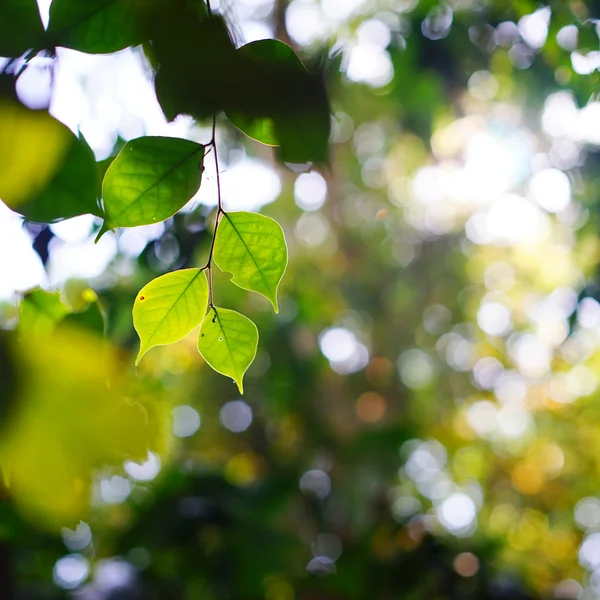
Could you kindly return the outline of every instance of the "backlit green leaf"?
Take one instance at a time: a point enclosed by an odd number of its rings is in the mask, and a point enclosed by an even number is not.
[[[130,227],[155,223],[166,220],[184,206],[198,190],[201,182],[204,147],[192,141],[175,138],[147,136],[133,140],[126,144],[107,170],[102,186],[105,211],[105,223],[103,229],[107,230],[116,227]]]
[[[62,302],[59,292],[50,292],[40,289],[34,289],[24,294],[20,307],[19,316],[19,330],[23,332],[39,334],[45,335],[52,331],[58,322],[68,314],[69,310],[67,306]]]
[[[242,288],[260,293],[270,300],[276,313],[278,312],[277,297],[277,289],[287,265],[287,248],[282,228],[276,221],[266,216],[247,212],[234,212],[223,214],[217,230],[214,252],[214,260],[221,270],[230,272],[233,276],[231,281]]]
[[[97,176],[94,155],[84,139],[79,139],[64,125],[44,111],[33,111],[8,98],[0,101],[0,162],[3,166],[0,176],[0,197],[9,207],[25,216],[29,221],[50,222],[88,213],[97,215],[101,214],[97,199]]]
[[[29,49],[41,47],[44,30],[36,0],[1,0],[0,5],[0,56],[13,57],[19,56]]]
[[[216,371],[222,374],[233,378],[242,394],[243,392],[243,376],[255,357],[258,343],[258,331],[256,326],[250,319],[235,311],[222,308],[213,307],[209,312],[202,323],[198,340],[198,347],[199,351],[208,364]]]
[[[180,340],[201,323],[205,315],[208,302],[208,286],[205,272],[200,269],[182,269],[161,276],[151,281],[137,294],[133,309],[133,322],[141,342],[139,353],[136,360],[136,366],[145,353],[155,346],[169,344]]]
[[[89,53],[109,53],[124,49],[129,46],[140,44],[143,40],[140,24],[138,0],[53,0],[50,9],[50,18],[48,34],[53,44]]]

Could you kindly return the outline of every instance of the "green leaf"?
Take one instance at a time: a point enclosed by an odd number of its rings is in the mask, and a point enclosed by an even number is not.
[[[183,5],[172,3],[159,5],[159,10],[149,11],[148,28],[152,43],[144,48],[152,63],[160,65],[154,81],[157,98],[168,120],[172,120],[179,114],[189,114],[200,120],[208,119],[215,113],[224,110],[228,103],[239,101],[237,76],[235,67],[236,51],[223,18],[215,14],[211,17],[198,11],[196,6],[191,3]]]
[[[198,350],[209,365],[216,371],[222,374],[233,378],[243,395],[243,376],[255,357],[258,343],[258,330],[256,326],[250,319],[235,311],[222,308],[213,307],[209,312],[202,323],[198,340]]]
[[[214,251],[214,260],[221,270],[230,272],[233,276],[231,281],[242,288],[260,293],[270,300],[276,313],[278,312],[277,297],[277,289],[287,266],[287,248],[282,228],[276,221],[266,216],[247,212],[223,213],[217,229]]]
[[[44,111],[33,111],[9,99],[0,99],[0,162],[4,165],[0,175],[0,198],[12,209],[20,213],[30,221],[51,222],[88,213],[101,215],[97,197],[97,180],[95,159],[93,153],[83,138],[79,139],[64,125]]]
[[[1,0],[0,5],[0,56],[11,57],[18,57],[28,50],[43,46],[44,30],[36,0]]]
[[[323,162],[327,161],[330,130],[330,109],[326,91],[319,78],[310,74],[291,48],[278,40],[260,40],[243,46],[237,50],[240,89],[237,96],[242,99],[239,105],[227,111],[227,116],[232,123],[248,136],[264,144],[279,146],[282,159],[287,162]]]
[[[66,305],[62,302],[59,292],[50,292],[40,289],[34,289],[24,294],[20,307],[19,314],[19,331],[24,332],[45,335],[52,331],[58,322],[68,314],[69,310]]]
[[[200,187],[204,154],[204,146],[188,140],[175,138],[147,136],[135,139],[127,143],[106,171],[102,187],[105,215],[104,231],[116,227],[130,227],[155,223],[166,220],[183,207],[194,195]]]
[[[143,42],[143,37],[140,25],[139,4],[138,0],[54,0],[51,5],[48,33],[53,45],[61,46],[89,53],[112,53]]]
[[[136,366],[145,353],[155,346],[169,344],[180,340],[201,323],[205,315],[208,302],[208,286],[206,276],[202,269],[181,269],[156,278],[143,287],[137,296],[133,308],[133,323],[142,343],[136,361]]]

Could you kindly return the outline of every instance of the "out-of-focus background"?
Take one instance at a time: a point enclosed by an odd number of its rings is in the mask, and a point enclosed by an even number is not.
[[[239,308],[260,326],[259,355],[247,375],[243,399],[231,381],[214,373],[197,354],[194,337],[150,351],[137,370],[133,367],[138,341],[130,317],[135,293],[156,275],[205,261],[216,202],[215,169],[208,160],[200,192],[180,214],[162,224],[108,232],[94,245],[99,219],[84,215],[45,227],[27,222],[0,203],[0,371],[1,398],[0,583],[4,599],[134,599],[267,600],[600,598],[600,319],[599,242],[600,52],[599,3],[468,0],[212,0],[213,8],[229,19],[239,44],[273,36],[288,42],[325,80],[331,93],[333,126],[330,167],[319,170],[277,164],[270,149],[251,142],[223,120],[218,129],[225,209],[261,211],[276,218],[285,229],[291,260],[280,290],[280,315],[273,316],[267,302],[227,284],[227,276],[216,275],[215,289],[222,305]],[[150,71],[140,48],[97,57],[59,48],[55,58],[36,56],[18,80],[18,97],[30,108],[50,107],[50,113],[88,141],[100,166],[128,140],[147,134],[210,140],[210,126],[183,117],[167,124],[154,95]],[[106,343],[75,328],[51,328],[65,313],[87,325],[105,317]],[[39,0],[42,19],[47,23],[50,0]]]

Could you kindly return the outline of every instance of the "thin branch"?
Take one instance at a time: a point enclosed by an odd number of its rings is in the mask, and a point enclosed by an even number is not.
[[[208,270],[209,301],[208,307],[214,309],[213,295],[212,260],[215,246],[217,231],[220,221],[224,213],[222,206],[221,188],[220,181],[220,173],[216,143],[216,114],[213,115],[212,134],[209,144],[209,152],[212,148],[215,163],[217,187],[217,193],[218,207],[215,219],[215,225],[207,262],[203,269]]]

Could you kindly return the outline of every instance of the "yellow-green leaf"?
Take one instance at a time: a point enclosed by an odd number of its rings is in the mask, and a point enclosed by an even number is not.
[[[107,170],[102,187],[105,212],[105,221],[103,231],[117,227],[130,227],[163,221],[172,216],[190,200],[200,187],[204,152],[204,146],[188,140],[175,138],[146,136],[132,140],[126,144]]]
[[[213,307],[209,312],[202,323],[198,340],[198,347],[199,351],[208,364],[216,371],[222,374],[233,378],[242,394],[243,392],[243,376],[255,357],[258,343],[258,331],[256,326],[250,319],[235,311],[222,308]]]
[[[180,340],[201,323],[205,315],[208,302],[208,286],[205,272],[200,269],[183,269],[160,276],[148,283],[137,295],[133,309],[133,322],[141,342],[139,353],[136,360],[136,366],[145,353],[155,346],[169,344]]]
[[[232,273],[232,282],[242,288],[260,293],[270,300],[276,313],[278,312],[277,297],[277,289],[287,266],[287,248],[282,228],[276,221],[266,216],[247,212],[235,212],[223,214],[217,230],[214,252],[214,260],[221,270]]]

